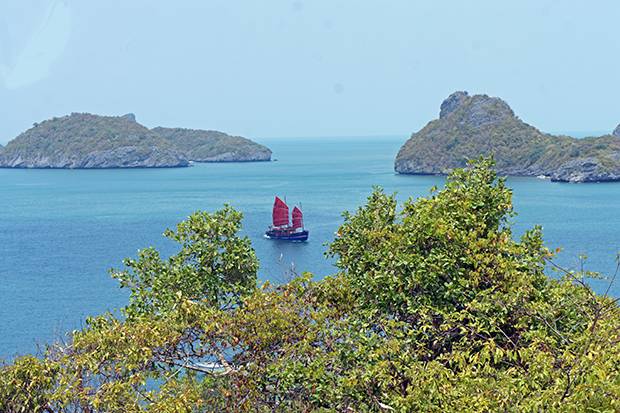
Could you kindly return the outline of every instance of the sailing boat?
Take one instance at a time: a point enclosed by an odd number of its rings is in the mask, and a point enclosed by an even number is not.
[[[272,239],[292,241],[307,241],[309,233],[309,231],[304,228],[303,219],[303,214],[300,208],[295,206],[292,211],[292,225],[289,219],[289,208],[287,204],[278,197],[276,195],[273,207],[272,218],[272,224],[265,233],[265,237]]]

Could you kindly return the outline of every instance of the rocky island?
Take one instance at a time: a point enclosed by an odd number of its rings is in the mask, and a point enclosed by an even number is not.
[[[158,128],[150,129],[138,123],[132,113],[122,116],[103,116],[85,113],[72,113],[71,115],[51,119],[34,125],[0,149],[0,167],[9,168],[67,168],[71,169],[184,167],[189,165],[191,161],[232,161],[271,160],[271,151],[263,146],[241,137],[233,137],[220,132],[208,131],[192,131],[196,136],[191,139],[180,138],[181,133],[172,133],[168,131],[188,131],[184,130]]]
[[[404,174],[448,174],[452,169],[465,166],[468,160],[493,154],[498,172],[505,175],[547,177],[554,181],[571,182],[596,182],[620,180],[620,126],[611,134],[602,136],[579,139],[567,136],[557,136],[545,133],[519,119],[507,103],[500,98],[483,95],[470,95],[466,92],[455,92],[441,103],[439,119],[430,122],[422,129],[413,135],[401,148],[395,160],[395,171]]]

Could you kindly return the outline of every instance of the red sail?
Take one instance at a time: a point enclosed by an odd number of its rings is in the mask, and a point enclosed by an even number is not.
[[[293,209],[292,214],[292,227],[295,229],[299,228],[303,228],[303,216],[302,212],[299,208],[295,206]]]
[[[276,227],[285,226],[289,225],[289,209],[285,202],[280,199],[277,195],[274,202],[272,218],[273,218],[273,226]]]

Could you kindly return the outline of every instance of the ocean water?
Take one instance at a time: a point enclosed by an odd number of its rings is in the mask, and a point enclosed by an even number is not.
[[[335,273],[332,263],[323,255],[340,222],[342,210],[353,210],[362,205],[375,184],[397,193],[400,200],[425,195],[433,185],[441,186],[445,178],[434,176],[402,176],[393,173],[393,159],[403,141],[404,137],[308,138],[258,140],[273,149],[276,162],[260,163],[199,164],[185,169],[95,170],[0,170],[0,359],[38,350],[41,345],[64,336],[66,332],[81,326],[85,317],[122,307],[128,296],[107,273],[110,267],[120,268],[122,258],[135,256],[138,249],[153,245],[167,254],[174,253],[174,245],[161,237],[161,233],[197,209],[213,211],[228,202],[244,213],[243,233],[250,237],[261,261],[260,280],[285,281],[294,272],[311,271],[319,277]],[[517,235],[536,224],[542,225],[549,247],[563,247],[557,262],[573,268],[579,264],[578,255],[588,255],[587,268],[608,273],[615,269],[615,257],[620,248],[620,184],[573,184],[553,183],[533,178],[510,178],[509,185],[514,189],[514,203],[518,215],[513,220]],[[269,223],[273,198],[276,194],[287,198],[289,204],[301,202],[310,236],[308,243],[286,243],[264,239],[262,235]],[[598,281],[593,284],[598,291],[604,291],[606,282]],[[620,297],[620,285],[614,285],[612,294]]]

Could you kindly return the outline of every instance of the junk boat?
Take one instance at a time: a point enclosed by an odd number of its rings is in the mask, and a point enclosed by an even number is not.
[[[276,195],[273,207],[272,218],[272,224],[265,233],[265,237],[271,239],[291,241],[307,241],[309,233],[309,231],[304,228],[303,219],[303,214],[300,208],[295,206],[292,211],[292,225],[289,219],[289,208],[287,204],[278,197]]]

